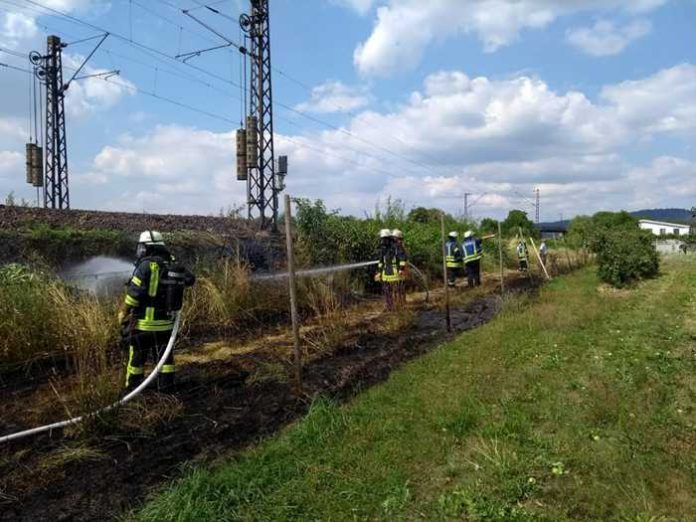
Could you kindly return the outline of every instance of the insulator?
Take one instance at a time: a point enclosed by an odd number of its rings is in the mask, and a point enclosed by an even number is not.
[[[247,132],[243,129],[237,130],[236,139],[237,167],[237,180],[242,181],[246,181],[248,176],[247,149]]]
[[[33,150],[36,145],[32,143],[26,143],[26,182],[30,184],[32,183],[32,154]]]
[[[43,153],[43,149],[38,146],[34,146],[32,153],[32,185],[35,187],[42,187],[44,182],[44,178]]]
[[[247,119],[247,126],[246,133],[247,141],[246,145],[247,155],[247,163],[252,168],[258,165],[258,145],[259,141],[258,130],[258,119],[254,116],[249,116]]]
[[[288,170],[288,157],[285,155],[281,155],[283,156],[279,156],[278,163],[278,173],[283,175],[287,174]]]
[[[285,190],[286,186],[285,185],[285,174],[278,172],[275,176],[276,181],[275,185],[275,189],[279,191],[281,191]]]

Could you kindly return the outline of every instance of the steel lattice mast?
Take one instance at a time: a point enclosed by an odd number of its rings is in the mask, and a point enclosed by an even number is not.
[[[273,132],[273,114],[271,68],[271,55],[269,13],[269,0],[251,0],[251,13],[242,15],[240,22],[251,43],[248,53],[250,59],[249,116],[247,120],[247,131],[248,147],[256,147],[256,154],[248,154],[247,202],[249,218],[259,218],[261,229],[277,228],[278,208],[278,192],[283,189],[276,184]],[[257,134],[250,131],[255,125],[257,129]]]
[[[70,209],[67,151],[64,100],[65,93],[62,70],[62,50],[64,45],[58,36],[49,36],[47,40],[47,55],[41,58],[39,73],[43,78],[46,86],[45,167],[44,208]]]

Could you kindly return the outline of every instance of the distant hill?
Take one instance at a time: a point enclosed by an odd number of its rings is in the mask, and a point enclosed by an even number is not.
[[[630,212],[630,214],[638,219],[647,219],[675,223],[688,224],[692,224],[692,215],[690,210],[674,208],[668,209],[646,209]],[[566,231],[570,223],[570,220],[547,222],[539,223],[537,226],[541,231],[556,232]]]
[[[639,219],[649,219],[658,221],[662,221],[678,223],[689,224],[692,222],[692,215],[690,210],[675,208],[668,209],[647,209],[631,212],[631,215]]]

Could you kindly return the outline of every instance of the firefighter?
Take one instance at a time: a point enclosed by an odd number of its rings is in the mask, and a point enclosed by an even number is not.
[[[527,248],[526,244],[523,239],[519,239],[516,249],[518,260],[518,266],[520,272],[526,272],[528,269],[528,255]]]
[[[445,244],[445,250],[447,273],[447,284],[451,287],[455,287],[457,277],[463,266],[462,252],[458,244],[458,234],[455,230],[448,234],[448,238]]]
[[[394,229],[392,232],[392,237],[395,246],[399,268],[399,280],[397,286],[397,290],[396,294],[397,300],[400,306],[405,305],[406,299],[406,282],[409,276],[408,263],[409,263],[408,254],[404,244],[404,233],[398,229]]]
[[[145,231],[140,236],[136,252],[137,258],[134,271],[127,284],[127,290],[124,304],[119,314],[124,344],[128,350],[125,385],[127,390],[132,390],[144,381],[144,366],[150,352],[155,362],[159,360],[167,345],[174,325],[173,311],[180,309],[184,286],[191,287],[195,281],[193,274],[184,268],[174,264],[175,260],[166,247],[161,233],[154,231]],[[158,376],[158,391],[173,391],[175,370],[173,352],[171,351]],[[180,292],[177,298],[176,292]]]
[[[481,286],[480,268],[482,253],[482,242],[480,238],[475,237],[472,231],[468,230],[464,234],[465,239],[462,245],[463,260],[466,270],[468,285],[470,287]]]
[[[385,298],[385,306],[388,311],[394,311],[394,300],[396,289],[400,279],[398,253],[390,229],[382,229],[379,234],[380,242],[378,257],[378,270],[375,276],[375,281],[381,282],[383,291]]]

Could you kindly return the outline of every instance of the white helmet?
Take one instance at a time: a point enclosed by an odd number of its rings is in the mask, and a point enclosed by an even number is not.
[[[403,239],[404,235],[403,232],[398,229],[394,229],[392,232],[392,237],[400,239]]]
[[[448,237],[456,239],[458,236],[458,232],[454,231],[450,231],[452,232],[449,232]]]
[[[389,229],[381,229],[379,233],[379,237],[382,239],[384,238],[388,238],[392,237],[392,231]]]
[[[471,230],[467,230],[464,235],[465,238],[469,238],[473,236],[473,232]]]
[[[164,242],[162,234],[160,232],[147,230],[140,234],[139,243],[147,245],[159,245],[164,246]]]

